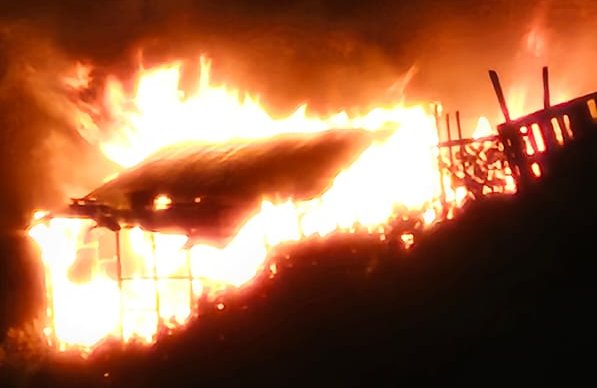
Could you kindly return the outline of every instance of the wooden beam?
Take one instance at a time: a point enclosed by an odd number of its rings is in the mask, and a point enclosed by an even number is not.
[[[495,92],[501,109],[504,116],[506,122],[512,121],[509,112],[500,82],[497,72],[493,70],[489,70],[489,75]]]
[[[550,99],[549,75],[549,73],[548,66],[544,66],[542,70],[543,89],[544,101],[544,108],[546,109],[550,107],[551,106]]]

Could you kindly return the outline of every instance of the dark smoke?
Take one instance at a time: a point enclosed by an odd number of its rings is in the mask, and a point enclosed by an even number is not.
[[[414,65],[418,72],[405,91],[409,100],[442,100],[448,110],[462,109],[468,132],[478,114],[486,114],[491,118],[500,117],[487,76],[487,68],[499,70],[506,86],[521,78],[530,79],[531,88],[540,88],[540,65],[551,65],[555,89],[567,85],[576,94],[597,89],[597,75],[592,68],[596,58],[597,4],[591,0],[543,1],[471,0],[367,1],[314,0],[275,2],[263,0],[242,1],[196,0],[107,0],[101,1],[59,0],[22,0],[17,2],[3,2],[0,6],[0,159],[3,186],[0,195],[0,230],[9,231],[24,227],[33,208],[58,205],[75,191],[93,188],[107,167],[99,164],[97,151],[82,140],[67,119],[71,104],[59,83],[59,75],[76,60],[92,62],[100,73],[113,73],[129,79],[142,47],[145,64],[181,57],[196,58],[201,51],[214,58],[214,78],[258,94],[275,113],[287,113],[299,103],[309,102],[313,110],[323,113],[343,108],[364,107],[391,98],[391,86]],[[545,39],[544,49],[538,57],[525,48],[529,32],[540,30]],[[3,250],[0,263],[11,260]]]

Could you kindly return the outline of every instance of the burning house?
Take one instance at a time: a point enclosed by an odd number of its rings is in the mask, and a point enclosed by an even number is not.
[[[76,234],[71,236],[75,251],[67,272],[51,274],[48,280],[51,301],[65,297],[56,294],[65,281],[74,284],[90,283],[102,277],[118,287],[116,294],[110,292],[99,295],[97,303],[112,311],[106,316],[116,320],[107,323],[117,334],[126,338],[143,335],[146,342],[161,328],[182,323],[192,314],[197,298],[210,287],[220,287],[230,284],[240,285],[250,279],[258,269],[266,247],[275,244],[276,231],[271,228],[288,227],[273,220],[262,219],[270,224],[262,224],[258,216],[248,231],[254,234],[243,237],[241,227],[260,210],[269,212],[282,222],[288,214],[290,201],[307,201],[324,192],[343,166],[347,165],[374,142],[384,138],[388,134],[353,130],[349,131],[331,131],[307,135],[280,135],[264,140],[209,145],[189,143],[167,147],[82,198],[73,200],[68,208],[47,216],[50,224],[58,217],[62,218],[65,228]],[[54,323],[62,312],[57,302],[52,308]],[[71,326],[66,316],[63,330],[73,333],[80,329]],[[281,231],[280,237],[289,240],[299,239],[298,235]],[[147,333],[138,332],[141,321]],[[139,321],[130,323],[128,315]],[[80,321],[77,325],[94,326]],[[76,306],[63,306],[69,311]]]
[[[235,2],[134,0],[108,4],[43,5],[27,1],[32,17],[5,12],[0,30],[0,71],[5,175],[3,265],[2,327],[8,328],[0,344],[0,386],[160,386],[317,385],[374,386],[433,377],[444,384],[451,376],[483,382],[501,378],[530,384],[559,373],[567,380],[593,373],[589,355],[594,345],[594,261],[591,254],[597,207],[586,184],[596,179],[597,93],[590,93],[597,78],[585,65],[592,62],[597,7],[588,1],[394,2],[307,1],[273,5]],[[551,89],[546,67],[541,91],[541,66],[548,63],[558,74]],[[201,51],[215,59],[212,78],[209,60],[196,58]]]
[[[478,131],[472,138],[463,138],[459,111],[456,115],[457,136],[453,136],[448,115],[445,127],[447,141],[440,141],[443,132],[439,109],[401,106],[374,110],[361,117],[348,117],[345,113],[326,119],[309,119],[303,110],[282,122],[265,117],[265,134],[251,139],[232,135],[206,140],[192,132],[188,139],[176,132],[162,147],[154,144],[140,153],[104,143],[104,147],[127,168],[82,198],[73,199],[69,207],[50,213],[38,213],[29,233],[40,246],[46,273],[48,336],[51,344],[61,349],[76,348],[89,351],[106,338],[115,337],[125,341],[154,342],[158,333],[174,329],[194,317],[198,298],[213,296],[229,287],[240,287],[263,271],[275,272],[275,268],[266,268],[266,260],[273,247],[315,236],[324,237],[334,232],[367,233],[408,248],[413,244],[414,234],[441,221],[451,219],[466,202],[492,194],[511,194],[530,185],[534,179],[548,172],[550,155],[569,141],[579,139],[596,124],[595,94],[552,106],[549,101],[548,74],[544,70],[545,110],[511,120],[496,73],[490,73],[506,121],[498,127],[498,133]],[[221,97],[218,112],[239,112],[229,123],[243,127],[243,116],[254,117],[261,107]],[[184,106],[221,92],[204,81],[198,95],[188,100],[173,102],[184,107],[174,113],[189,114]],[[146,109],[150,119],[138,122],[155,132],[151,118],[157,105],[166,103],[137,96],[138,112]],[[176,87],[176,73],[168,69],[147,75],[153,86],[163,76]],[[308,127],[307,133],[296,132],[297,124]],[[129,135],[143,141],[143,130]],[[154,97],[155,90],[144,90]]]

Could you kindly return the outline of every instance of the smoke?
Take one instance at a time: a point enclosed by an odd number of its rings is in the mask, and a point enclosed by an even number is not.
[[[404,93],[408,102],[440,100],[448,110],[461,109],[466,132],[470,132],[478,115],[486,115],[495,123],[500,117],[486,71],[492,67],[500,72],[507,94],[513,95],[513,84],[523,91],[526,100],[540,104],[540,67],[551,65],[553,90],[565,90],[573,95],[597,89],[597,75],[591,69],[597,46],[592,33],[597,27],[597,5],[590,1],[559,1],[457,0],[448,2],[431,0],[417,2],[316,0],[273,2],[261,0],[245,1],[185,0],[181,1],[135,0],[92,2],[26,0],[0,4],[0,135],[2,142],[3,189],[1,199],[4,225],[22,224],[31,208],[53,205],[94,186],[110,166],[98,164],[97,150],[87,145],[78,135],[68,111],[75,108],[59,79],[78,61],[93,63],[95,81],[100,83],[104,74],[113,74],[126,81],[137,67],[140,51],[146,66],[175,58],[196,59],[201,52],[213,58],[213,80],[223,82],[258,95],[274,114],[288,113],[305,101],[319,114],[354,107],[366,108]]]
[[[544,1],[515,2],[511,1],[490,1],[474,4],[470,1],[454,1],[444,7],[443,15],[430,24],[424,33],[431,38],[418,40],[419,50],[413,50],[409,53],[418,61],[420,71],[410,88],[410,97],[437,99],[443,101],[448,111],[460,109],[465,119],[465,132],[469,133],[474,127],[477,116],[486,115],[495,126],[503,120],[487,75],[487,69],[496,69],[500,75],[510,107],[521,113],[542,108],[541,66],[550,66],[552,93],[554,97],[569,98],[595,90],[597,86],[597,78],[591,68],[597,46],[594,40],[594,32],[596,28],[597,4],[589,1],[574,1],[570,2]]]
[[[96,161],[101,159],[95,150],[87,145],[77,134],[73,125],[71,112],[75,107],[63,85],[61,76],[71,65],[70,61],[52,41],[44,38],[32,27],[25,24],[14,24],[0,31],[0,119],[2,150],[1,156],[2,178],[1,210],[3,215],[0,227],[4,230],[25,225],[34,207],[53,207],[59,205],[70,195],[74,195],[82,189],[89,190],[90,178],[101,170]]]
[[[540,67],[550,65],[554,95],[563,90],[571,97],[597,89],[597,75],[592,68],[597,59],[597,3],[590,0],[533,1],[504,0],[400,1],[294,0],[273,2],[268,0],[115,0],[93,1],[67,0],[22,0],[0,4],[0,159],[2,185],[0,199],[0,284],[6,287],[0,293],[5,296],[0,307],[0,328],[31,303],[33,291],[27,283],[40,283],[27,270],[25,244],[5,235],[26,226],[33,208],[51,208],[62,205],[68,196],[81,195],[97,186],[112,166],[79,135],[71,112],[77,108],[62,80],[77,61],[94,64],[92,91],[101,91],[101,83],[107,73],[128,81],[137,68],[140,51],[146,66],[172,59],[196,59],[201,52],[213,58],[213,79],[256,94],[276,114],[288,113],[305,101],[319,114],[354,107],[367,108],[405,93],[407,101],[442,101],[447,110],[461,109],[465,132],[470,133],[479,115],[487,115],[494,123],[501,118],[487,75],[487,70],[494,67],[500,74],[508,97],[523,99],[523,105],[541,104]]]

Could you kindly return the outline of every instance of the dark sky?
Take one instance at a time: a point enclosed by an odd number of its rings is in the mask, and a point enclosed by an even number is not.
[[[499,71],[505,84],[524,78],[533,87],[539,87],[541,65],[548,64],[552,69],[554,89],[565,83],[579,93],[597,89],[597,75],[592,74],[593,53],[597,52],[597,2],[588,0],[548,1],[469,0],[373,1],[308,0],[302,1],[140,0],[62,1],[23,0],[0,4],[0,131],[2,178],[0,227],[13,227],[27,219],[24,212],[35,206],[48,206],[58,203],[77,186],[93,186],[102,172],[95,150],[85,144],[65,121],[70,104],[59,88],[58,75],[74,60],[89,60],[101,71],[130,77],[137,49],[142,47],[148,63],[176,57],[195,57],[202,51],[214,59],[214,78],[258,94],[274,112],[288,112],[304,100],[321,113],[345,107],[365,106],[388,99],[387,88],[415,65],[419,71],[406,92],[409,100],[442,100],[449,110],[460,109],[471,118],[483,113],[496,117],[497,108],[487,76],[488,67]],[[525,48],[528,35],[534,28],[546,40],[541,56],[537,57]]]

